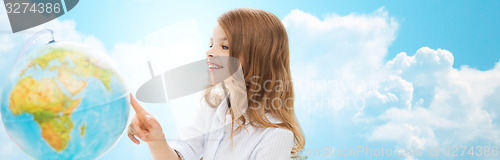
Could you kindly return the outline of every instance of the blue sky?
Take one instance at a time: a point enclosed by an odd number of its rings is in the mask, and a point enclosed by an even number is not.
[[[387,59],[402,51],[414,51],[423,46],[428,46],[432,48],[447,48],[454,53],[455,57],[454,67],[466,65],[483,70],[491,68],[500,57],[498,53],[500,41],[498,37],[500,24],[498,7],[500,2],[496,1],[488,1],[480,3],[473,1],[463,1],[459,2],[447,0],[439,1],[428,0],[416,1],[364,1],[360,0],[348,1],[314,1],[310,2],[292,1],[254,1],[250,2],[240,1],[187,1],[179,2],[144,0],[137,0],[130,3],[121,3],[115,0],[101,1],[98,5],[90,1],[80,1],[77,8],[58,19],[73,19],[78,21],[77,30],[83,33],[91,34],[102,40],[106,47],[111,47],[118,42],[133,42],[145,35],[164,26],[189,18],[194,18],[200,23],[199,28],[203,38],[209,37],[212,25],[217,17],[225,11],[234,8],[242,7],[259,8],[267,10],[282,18],[289,14],[292,9],[299,9],[320,17],[333,13],[344,15],[352,13],[368,13],[384,6],[401,24],[397,38],[389,48]],[[90,12],[88,8],[93,8]]]
[[[296,114],[306,137],[306,151],[322,150],[326,148],[343,149],[361,146],[374,149],[424,149],[426,154],[432,146],[444,147],[449,146],[500,146],[500,101],[496,97],[500,96],[500,65],[496,65],[500,59],[500,1],[485,1],[481,3],[474,1],[295,1],[189,1],[179,2],[148,0],[134,0],[126,3],[116,0],[98,2],[82,1],[71,11],[56,20],[33,29],[51,28],[55,30],[57,39],[85,43],[107,52],[118,65],[133,92],[150,77],[145,61],[151,60],[157,72],[203,58],[211,31],[219,15],[229,9],[243,7],[264,9],[277,15],[285,24],[290,38],[291,64],[295,90]],[[175,127],[180,125],[191,115],[189,108],[178,106],[193,106],[192,100],[198,95],[194,95],[162,105],[143,105],[161,121],[168,138],[175,138]],[[31,33],[30,31],[11,34],[6,15],[2,14],[0,18],[0,63],[0,84],[4,83],[6,74],[20,47]],[[101,158],[108,159],[150,157],[148,149],[145,145],[136,146],[124,135],[114,148]],[[26,157],[7,136],[3,127],[0,127],[0,152],[13,160]],[[308,159],[383,159],[388,157],[372,156],[331,156],[311,155]],[[395,156],[394,159],[471,159],[470,155],[454,157],[441,155],[437,157],[425,156]],[[480,157],[486,159],[497,159],[498,157]]]

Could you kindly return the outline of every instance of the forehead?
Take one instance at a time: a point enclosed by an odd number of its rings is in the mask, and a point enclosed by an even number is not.
[[[227,41],[227,38],[223,30],[220,26],[220,25],[217,24],[214,28],[213,31],[212,35],[211,40],[220,41]]]

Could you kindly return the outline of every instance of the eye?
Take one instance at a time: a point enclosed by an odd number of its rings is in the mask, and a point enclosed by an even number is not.
[[[221,47],[225,50],[229,49],[229,47],[227,46],[223,46]]]
[[[212,48],[212,45],[210,45],[209,48]]]

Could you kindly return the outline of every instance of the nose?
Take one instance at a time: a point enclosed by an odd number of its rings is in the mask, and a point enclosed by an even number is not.
[[[207,58],[213,58],[214,56],[214,55],[212,51],[213,48],[211,48],[206,51]]]
[[[211,50],[213,49],[211,47],[209,50],[208,49],[206,53],[207,57],[206,58],[208,63],[210,63],[211,59],[215,56],[214,55]]]

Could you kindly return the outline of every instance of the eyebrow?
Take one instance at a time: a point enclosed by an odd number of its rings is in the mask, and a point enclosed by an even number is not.
[[[225,41],[229,40],[225,37],[223,38],[218,39],[224,41]],[[213,41],[213,38],[210,38],[210,41]]]

